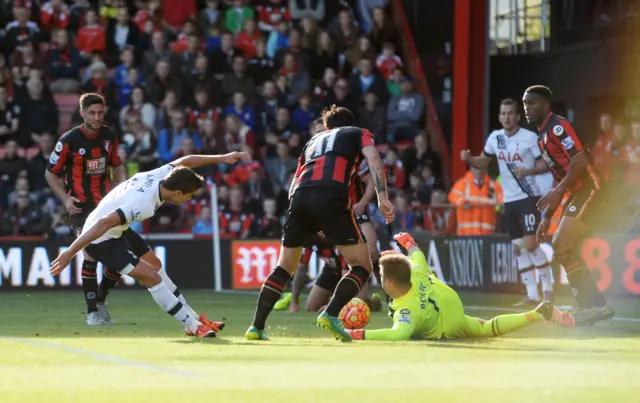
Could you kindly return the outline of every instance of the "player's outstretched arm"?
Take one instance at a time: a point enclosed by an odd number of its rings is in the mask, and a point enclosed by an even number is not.
[[[473,156],[469,150],[461,150],[461,160],[476,168],[481,169],[486,168],[489,164],[491,160],[490,156],[484,153],[484,152],[477,156]]]
[[[121,225],[121,216],[115,211],[100,219],[91,227],[87,231],[83,231],[81,235],[72,243],[68,249],[61,253],[51,264],[50,273],[56,275],[63,271],[66,268],[73,257],[86,246],[103,235],[112,228]]]
[[[387,184],[383,165],[378,150],[372,145],[363,148],[361,153],[365,156],[371,172],[371,178],[378,196],[378,204],[380,211],[383,215],[388,223],[394,222],[395,214],[395,209],[388,198]]]
[[[426,257],[410,233],[399,233],[394,236],[395,241],[406,250],[411,264],[411,271],[419,271],[429,275],[434,274],[428,265]],[[387,253],[394,253],[391,251],[386,251],[382,253],[383,257]]]
[[[415,328],[410,316],[401,314],[396,311],[394,315],[394,324],[392,328],[385,329],[367,330],[362,329],[350,331],[351,335],[355,340],[402,341],[406,341],[410,340]]]
[[[190,155],[182,157],[172,162],[171,165],[176,166],[183,166],[189,168],[196,168],[202,166],[211,165],[219,163],[233,164],[239,160],[250,161],[251,159],[251,155],[244,152],[231,152],[231,153],[220,155]]]

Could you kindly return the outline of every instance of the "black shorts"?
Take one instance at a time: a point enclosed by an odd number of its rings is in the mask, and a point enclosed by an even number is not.
[[[363,242],[359,228],[356,223],[353,211],[348,205],[348,198],[345,192],[339,188],[320,187],[316,188],[302,188],[297,190],[291,199],[289,208],[286,215],[282,239],[282,245],[286,247],[299,247],[309,244],[318,231],[322,231],[324,235],[336,245],[351,245]]]
[[[536,204],[540,197],[528,197],[528,198],[504,204],[504,219],[506,230],[511,240],[519,239],[525,236],[535,235],[538,226],[540,221],[540,213],[537,208]]]
[[[122,233],[122,237],[110,239],[100,243],[89,245],[85,248],[89,255],[107,267],[112,271],[115,271],[121,274],[129,274],[139,262],[140,258],[150,250],[149,246],[146,243],[135,231],[128,229]]]
[[[360,225],[364,223],[368,223],[372,222],[370,220],[369,213],[367,212],[364,213],[358,216],[356,216],[356,222],[359,226]]]
[[[331,292],[334,292],[338,284],[342,277],[342,269],[330,264],[325,264],[321,272],[316,279],[315,286],[322,288]]]

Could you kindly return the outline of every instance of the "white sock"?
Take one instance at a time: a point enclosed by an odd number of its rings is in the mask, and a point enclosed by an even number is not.
[[[522,282],[526,287],[527,292],[527,296],[531,299],[540,301],[540,297],[537,285],[535,274],[535,267],[531,256],[526,250],[522,250],[519,256],[517,256],[517,266],[521,276]]]
[[[200,322],[198,321],[167,287],[163,280],[157,285],[148,289],[156,303],[166,312],[173,316],[177,320],[181,322],[191,331],[195,333]]]
[[[174,294],[187,310],[189,310],[190,314],[196,318],[199,318],[199,316],[190,306],[178,288],[168,276],[165,269],[161,268],[158,273],[162,280],[165,284],[168,290]]]
[[[550,264],[546,255],[544,251],[539,247],[538,247],[535,252],[531,253],[532,259],[539,277],[542,284],[542,290],[545,292],[553,292],[552,271]]]

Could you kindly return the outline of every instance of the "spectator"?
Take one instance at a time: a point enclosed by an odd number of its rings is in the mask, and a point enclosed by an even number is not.
[[[404,193],[401,192],[396,195],[394,202],[395,208],[395,219],[392,225],[394,232],[402,232],[407,231],[413,229],[416,223],[415,217],[415,213],[409,204],[409,201],[407,197]]]
[[[174,160],[180,150],[182,143],[185,138],[192,138],[196,149],[201,149],[201,142],[198,135],[190,132],[186,127],[186,119],[184,111],[174,111],[171,116],[171,129],[163,129],[160,133],[158,143],[158,148],[160,160],[164,163],[168,163]]]
[[[287,105],[290,107],[294,106],[302,93],[310,91],[310,78],[308,72],[302,69],[300,65],[296,61],[295,57],[293,53],[287,53],[284,58],[283,68],[279,72],[287,78],[289,88],[289,92],[287,95]]]
[[[5,143],[10,139],[15,140],[19,140],[19,123],[21,110],[19,105],[9,101],[7,91],[4,86],[0,86],[0,145]]]
[[[181,105],[178,101],[177,95],[172,90],[166,92],[165,97],[159,107],[156,111],[155,133],[159,133],[163,129],[167,128],[170,124],[171,116],[173,112],[184,111]]]
[[[289,44],[288,48],[282,48],[277,51],[274,58],[274,63],[277,69],[279,69],[283,67],[285,63],[286,54],[291,54],[295,57],[296,64],[301,69],[308,72],[309,70],[310,59],[309,54],[306,49],[302,47],[300,31],[294,29],[289,32]]]
[[[121,109],[129,105],[131,101],[131,94],[134,88],[138,87],[142,83],[138,68],[132,67],[127,72],[127,81],[120,86],[119,88],[115,88],[115,85],[111,86],[112,90],[118,94],[118,104]]]
[[[17,200],[14,204],[10,205],[8,210],[4,216],[2,222],[2,233],[6,236],[24,236],[43,235],[47,232],[50,219],[36,204],[31,201],[28,190],[20,190],[17,195]]]
[[[207,38],[212,37],[212,30],[220,28],[222,19],[221,13],[219,7],[219,0],[206,0],[206,7],[198,13],[198,19],[197,17],[198,27],[199,31]]]
[[[349,91],[349,85],[346,79],[341,78],[336,81],[332,92],[330,92],[324,101],[323,107],[330,107],[333,103],[341,107],[345,107],[351,110],[356,110],[356,105]]]
[[[16,49],[21,50],[19,46],[21,42],[26,40],[34,42],[37,45],[40,33],[37,23],[29,20],[30,10],[21,3],[16,3],[13,8],[13,13],[15,20],[11,22],[5,27],[3,36],[0,47],[5,49],[5,54],[12,54]]]
[[[129,46],[136,48],[140,39],[140,32],[136,24],[130,20],[128,8],[123,6],[118,8],[117,16],[117,20],[109,19],[107,26],[106,35],[107,63],[113,67],[120,58],[119,56],[122,51]],[[143,66],[143,74],[146,76],[151,71]],[[148,65],[153,67],[153,64]],[[161,43],[164,45],[164,41]]]
[[[74,3],[70,7],[70,22],[68,27],[69,31],[74,32],[78,32],[83,25],[86,18],[86,13],[90,10],[94,10],[88,0],[75,0]],[[96,18],[98,17],[96,12]]]
[[[94,53],[103,53],[106,49],[106,37],[104,28],[98,23],[98,19],[97,12],[92,9],[88,9],[85,15],[85,24],[82,28],[78,30],[76,38],[75,45],[78,49],[83,57],[88,58]]]
[[[224,137],[226,149],[230,151],[239,151],[243,145],[247,145],[253,150],[255,150],[256,142],[255,134],[248,125],[243,122],[235,115],[228,115],[225,119],[225,124],[226,132]]]
[[[167,59],[160,59],[157,63],[154,75],[148,78],[146,86],[147,97],[150,102],[154,104],[160,103],[168,91],[175,93],[179,103],[182,99],[182,91],[183,87],[180,79],[171,73],[170,61]]]
[[[371,45],[369,38],[363,35],[351,46],[348,49],[345,53],[346,60],[343,67],[343,71],[348,75],[355,72],[359,63],[363,59],[367,59],[374,63],[376,59],[376,51]]]
[[[442,168],[440,155],[431,148],[429,139],[425,133],[421,131],[414,139],[413,144],[404,150],[401,156],[405,169],[410,173],[414,172],[421,166],[429,166],[431,169],[435,178],[440,179],[442,178]]]
[[[139,117],[133,115],[129,127],[131,134],[124,136],[125,143],[129,145],[128,150],[128,157],[127,161],[133,163],[137,164],[137,170],[143,172],[151,170],[157,167],[159,157],[158,146],[158,142],[151,130]],[[129,172],[130,176],[135,173]]]
[[[262,32],[272,32],[283,22],[289,25],[291,21],[292,17],[289,11],[283,0],[265,0],[263,5],[258,5],[257,9],[259,16],[259,27]]]
[[[202,207],[200,214],[198,219],[194,225],[192,231],[194,235],[213,235],[213,230],[212,213],[210,207]]]
[[[233,95],[233,103],[225,109],[225,116],[234,115],[238,117],[244,123],[250,127],[251,127],[254,131],[256,127],[255,114],[253,107],[247,105],[247,100],[243,93],[238,92]]]
[[[245,23],[245,28],[238,36],[236,40],[236,47],[240,49],[243,53],[245,58],[250,59],[256,57],[257,53],[256,46],[258,39],[262,38],[261,34],[258,30],[256,20],[253,18],[248,18]]]
[[[337,50],[342,53],[352,46],[356,41],[356,40],[362,33],[359,27],[354,22],[350,10],[344,9],[340,11],[338,18],[338,24],[332,31],[332,35],[336,43]]]
[[[311,17],[304,17],[300,23],[302,37],[301,38],[301,46],[309,52],[312,53],[316,50],[316,46],[318,41],[319,30],[317,25],[317,21]]]
[[[91,79],[81,88],[81,92],[85,93],[90,92],[101,94],[106,99],[107,105],[114,105],[114,90],[108,82],[108,72],[106,64],[100,61],[96,61],[90,66],[91,72]],[[134,82],[137,81],[137,75]]]
[[[294,127],[302,134],[307,138],[309,134],[309,127],[315,116],[311,108],[311,99],[309,93],[302,93],[299,98],[299,105],[294,111],[292,115],[292,122]]]
[[[607,155],[610,153],[611,143],[614,137],[612,119],[611,115],[607,113],[600,114],[600,131],[591,149],[591,157],[596,165],[597,165],[602,169],[608,159]]]
[[[180,144],[180,148],[176,154],[178,158],[191,155],[197,154],[197,152],[193,139],[190,137],[185,137],[187,138],[183,138]]]
[[[262,86],[266,81],[271,80],[274,72],[274,65],[273,60],[266,55],[266,43],[264,38],[262,36],[256,40],[256,53],[254,57],[248,60],[248,76],[252,78],[256,86]]]
[[[263,92],[262,96],[258,98],[258,108],[260,119],[261,127],[267,127],[274,124],[276,120],[277,111],[280,106],[286,106],[286,99],[284,96],[280,97],[276,86],[273,81],[266,81],[263,86]]]
[[[58,133],[59,117],[59,112],[57,107],[51,96],[46,96],[44,92],[44,85],[41,79],[32,76],[26,84],[27,94],[20,104],[21,114],[20,129],[21,135],[19,141],[20,145],[25,148],[31,146],[37,139],[39,135],[45,132],[54,133]]]
[[[385,170],[387,177],[387,182],[390,187],[400,190],[405,186],[406,174],[404,167],[402,163],[399,158],[398,150],[392,146],[388,150],[385,158],[383,162],[384,164]]]
[[[270,180],[273,191],[277,195],[282,191],[289,191],[286,187],[289,177],[289,172],[295,169],[297,165],[296,159],[290,156],[288,140],[284,138],[278,140],[276,147],[276,156],[267,159],[266,164],[267,173]]]
[[[3,188],[8,189],[13,187],[20,173],[27,170],[27,163],[26,159],[18,155],[18,143],[14,140],[10,140],[6,143],[4,155],[0,160],[0,180],[3,184]]]
[[[120,126],[124,128],[127,117],[131,116],[135,116],[139,117],[145,126],[151,129],[155,128],[156,116],[156,109],[153,105],[146,101],[146,96],[144,90],[141,86],[136,86],[131,90],[130,97],[130,103],[120,110]]]
[[[289,0],[289,7],[291,15],[294,20],[302,20],[300,19],[310,18],[316,21],[320,21],[324,20],[325,16],[325,0]]]
[[[271,198],[268,198],[263,201],[261,214],[257,220],[256,220],[254,232],[256,237],[272,239],[281,237],[282,232],[282,225],[280,220],[276,214],[277,212],[277,203],[275,199]]]
[[[371,91],[367,91],[364,97],[364,106],[358,107],[357,113],[359,126],[368,129],[374,136],[376,143],[383,144],[386,140],[385,136],[386,134],[386,112],[383,106],[379,105],[377,95]]]
[[[24,176],[21,172],[21,176],[16,179],[14,189],[8,196],[8,204],[11,205],[16,203],[19,198],[19,194],[23,191],[29,192],[31,187],[27,176]],[[33,193],[29,193],[29,197],[31,201],[36,202],[37,198],[35,192]]]
[[[181,59],[180,67],[184,72],[184,64],[187,60],[187,64],[192,63],[194,59],[193,55],[200,50],[200,44],[197,35],[197,30],[195,21],[189,17],[184,22],[180,31],[176,36],[176,40],[170,43],[169,46],[173,52],[179,55]],[[188,51],[191,57],[186,58],[182,57],[185,51]]]
[[[334,87],[336,83],[337,76],[336,71],[332,68],[329,67],[324,69],[323,77],[321,82],[316,85],[313,92],[315,105],[320,105],[320,110],[323,104],[323,103],[333,92]]]
[[[409,191],[409,198],[412,206],[418,208],[422,205],[425,205],[430,203],[432,191],[433,191],[432,187],[424,180],[420,172],[415,172],[410,174],[409,179],[410,188]]]
[[[175,30],[175,28],[180,27],[186,19],[190,18],[196,14],[197,11],[196,0],[182,0],[178,1],[174,0],[161,0],[161,14],[164,26],[171,30]]]
[[[198,132],[202,130],[204,122],[208,120],[213,120],[217,121],[219,117],[219,111],[214,107],[213,107],[209,101],[209,90],[205,87],[197,87],[195,93],[195,98],[196,102],[194,107],[190,108],[188,114],[188,122],[190,127]]]
[[[405,140],[412,140],[420,130],[420,126],[424,113],[426,105],[424,98],[421,94],[413,91],[413,83],[412,78],[407,76],[401,81],[402,91],[402,95],[392,98],[389,104],[387,114],[389,126],[388,142],[395,143]]]
[[[326,74],[327,69],[332,69],[335,78],[335,72],[339,66],[339,56],[331,37],[327,31],[320,31],[317,36],[317,42],[314,49],[311,53],[310,62],[310,75],[312,80],[321,80]],[[328,85],[329,89],[333,83],[332,83]]]
[[[361,101],[358,103],[364,103],[364,94],[369,91],[375,93],[381,103],[386,104],[389,98],[385,81],[379,72],[374,70],[372,61],[366,58],[364,58],[359,61],[357,71],[352,74],[349,80],[350,92],[354,99]]]
[[[290,113],[288,108],[284,107],[279,107],[277,111],[276,120],[275,124],[269,127],[268,127],[266,136],[266,156],[269,158],[276,156],[276,145],[280,139],[290,139],[293,135],[295,131],[291,124]]]
[[[156,31],[160,30],[161,20],[159,13],[160,4],[159,0],[142,0],[137,11],[133,18],[133,21],[136,25],[140,33],[146,32],[147,21],[151,27],[150,31]]]
[[[178,232],[183,228],[182,219],[183,218],[180,207],[170,203],[162,203],[156,211],[154,216],[149,220],[149,232]]]
[[[69,39],[67,31],[60,29],[54,30],[52,49],[50,49],[47,61],[47,65],[48,73],[52,80],[50,88],[53,93],[72,93],[77,92],[80,86],[79,78],[80,70],[82,66],[82,59],[78,50],[69,43]]]
[[[180,70],[175,56],[166,46],[165,36],[162,32],[158,31],[152,33],[152,47],[143,53],[141,71],[143,76],[147,81],[157,68],[158,62],[162,60],[168,61],[172,71],[177,72]]]
[[[262,210],[262,201],[266,198],[270,198],[274,197],[273,191],[269,180],[264,173],[263,167],[256,163],[249,171],[249,175],[248,180],[244,183],[243,187],[245,198],[245,203],[247,210],[255,216],[260,214]]]
[[[200,125],[201,129],[199,132],[201,140],[202,140],[204,153],[209,154],[221,154],[226,153],[226,149],[224,147],[224,142],[220,124],[214,119],[204,119]]]
[[[623,183],[630,185],[640,185],[640,121],[632,121],[631,128],[632,137],[626,141],[622,148],[622,153]]]
[[[225,25],[226,29],[235,34],[240,33],[245,24],[248,19],[252,19],[255,17],[255,13],[252,8],[246,5],[244,0],[233,0],[234,7],[227,10],[225,14]]]
[[[277,23],[277,30],[272,30],[268,37],[267,46],[267,56],[273,59],[279,50],[288,48],[289,44],[289,23],[283,20]]]
[[[45,66],[43,58],[35,49],[35,45],[33,41],[28,39],[25,39],[20,42],[21,51],[15,51],[10,58],[10,66],[22,69],[26,68],[43,70]]]
[[[242,92],[248,99],[250,103],[253,99],[255,90],[255,85],[252,79],[246,75],[246,64],[245,59],[239,55],[233,58],[232,73],[226,74],[224,77],[222,85],[222,92],[227,100],[231,98],[235,93]]]
[[[455,234],[456,228],[455,217],[455,213],[451,206],[447,201],[447,196],[445,192],[441,190],[435,190],[431,195],[431,200],[430,205],[426,210],[424,216],[424,221],[423,226],[424,230],[431,232],[432,235],[442,235]]]
[[[225,238],[245,239],[248,238],[253,222],[253,216],[248,213],[243,203],[243,190],[239,187],[234,187],[230,189],[229,200],[229,206],[225,210],[220,212],[220,216],[219,220],[221,236]]]
[[[35,190],[40,190],[48,186],[44,178],[44,173],[53,151],[55,141],[54,136],[50,133],[46,132],[39,135],[38,149],[38,153],[28,161],[29,182],[31,183],[31,188]]]
[[[190,93],[195,93],[197,88],[203,88],[209,93],[209,101],[212,106],[222,106],[221,93],[221,85],[220,81],[214,78],[208,67],[208,58],[203,54],[198,54],[195,60],[195,64],[193,70],[188,73],[185,78],[185,83]]]
[[[496,206],[502,205],[503,197],[501,185],[497,182],[489,178],[486,171],[472,167],[465,176],[456,181],[449,194],[449,200],[456,208],[457,235],[462,236],[470,236],[491,234],[495,232],[496,220]]]
[[[381,53],[376,60],[376,66],[383,76],[385,80],[389,80],[394,70],[403,66],[400,58],[396,55],[395,50],[395,45],[391,42],[385,42],[383,45],[383,49]]]
[[[374,26],[373,19],[374,10],[378,9],[383,10],[388,5],[388,0],[357,0],[358,15],[360,16],[362,27],[365,32],[370,33]]]
[[[126,46],[120,54],[120,60],[122,63],[115,68],[112,80],[113,84],[118,88],[128,83],[129,79],[128,74],[129,69],[133,68],[137,68],[135,64],[135,59],[134,48],[131,46]]]
[[[398,43],[398,31],[393,21],[390,21],[383,8],[375,8],[373,11],[373,26],[370,35],[373,44],[377,51],[381,50],[384,43],[389,42]]]
[[[387,80],[387,89],[391,97],[400,96],[402,93],[401,84],[405,76],[404,68],[397,67],[393,69],[390,77]]]

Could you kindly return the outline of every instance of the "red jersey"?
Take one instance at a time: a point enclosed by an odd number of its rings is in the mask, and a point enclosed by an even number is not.
[[[372,134],[368,130],[356,127],[342,127],[323,132],[315,136],[305,145],[299,158],[295,176],[297,179],[293,191],[299,188],[312,187],[331,187],[340,189],[344,191],[344,196],[348,198],[350,189],[363,158],[361,151],[364,147],[375,146]]]
[[[67,5],[63,4],[59,9],[55,9],[50,3],[46,3],[42,6],[41,13],[41,26],[48,29],[54,29],[59,28],[66,29],[70,22],[70,13]]]
[[[243,53],[246,59],[257,57],[256,42],[261,36],[261,32],[257,31],[250,35],[245,31],[242,31],[238,36],[236,42],[236,47],[240,49]]]
[[[275,30],[277,26],[279,21],[283,20],[287,21],[291,21],[292,17],[289,10],[286,6],[279,6],[274,4],[270,5],[258,5],[256,8],[258,13],[259,21],[258,25],[260,30],[265,31],[270,31]]]
[[[47,169],[56,175],[64,171],[66,188],[70,192],[71,196],[77,198],[81,203],[80,208],[85,212],[91,211],[109,191],[111,186],[109,168],[121,165],[122,163],[117,153],[118,147],[118,141],[116,133],[104,125],[97,136],[91,137],[81,125],[72,129],[61,136],[50,157]]]
[[[455,210],[450,207],[438,207],[432,206],[425,210],[423,226],[426,231],[436,232],[446,234],[455,234],[456,229],[455,224]]]
[[[551,113],[550,112],[543,124],[539,128],[539,137],[538,141],[542,157],[550,168],[553,177],[556,182],[561,182],[567,174],[571,158],[581,152],[589,152],[583,147],[582,143],[570,122],[564,117]],[[583,186],[592,186],[599,189],[601,182],[600,174],[590,161],[583,177],[577,180],[572,186],[570,191],[579,189]]]
[[[102,53],[105,49],[106,41],[104,28],[97,24],[93,26],[85,26],[78,31],[75,46],[81,51],[88,53],[97,52]]]
[[[389,186],[397,189],[401,189],[404,187],[406,179],[406,172],[401,161],[399,160],[392,164],[385,160],[384,165],[387,181]]]
[[[349,197],[352,204],[354,204],[361,200],[363,196],[366,189],[366,184],[363,179],[367,176],[370,172],[367,162],[363,161],[360,165],[358,169],[357,173],[349,189]]]
[[[347,269],[348,267],[343,257],[336,249],[335,245],[329,241],[318,236],[314,241],[312,245],[305,246],[300,263],[304,265],[308,265],[314,251],[318,254],[319,258],[326,262],[329,266],[340,269]]]
[[[396,55],[389,57],[383,56],[385,55],[380,55],[376,60],[376,65],[378,69],[381,73],[385,79],[389,79],[394,69],[398,67],[402,67],[402,62],[400,58]]]
[[[189,110],[188,116],[188,120],[189,124],[192,128],[198,129],[200,121],[212,119],[210,120],[218,121],[220,113],[218,108],[208,107],[196,107]]]
[[[253,224],[253,215],[240,211],[235,211],[230,208],[219,213],[219,219],[220,231],[225,238],[246,238]]]

